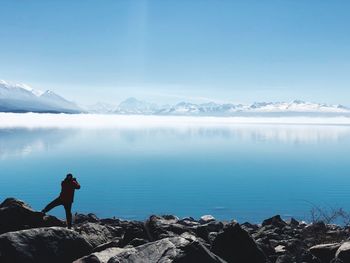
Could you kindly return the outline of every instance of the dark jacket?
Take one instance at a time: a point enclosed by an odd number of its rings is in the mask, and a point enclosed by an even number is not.
[[[63,203],[73,203],[75,189],[80,189],[80,186],[76,179],[69,180],[65,179],[67,180],[62,181],[61,186],[61,192],[59,197]]]

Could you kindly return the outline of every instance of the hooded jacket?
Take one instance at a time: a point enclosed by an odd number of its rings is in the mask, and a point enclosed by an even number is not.
[[[66,179],[61,182],[61,192],[59,197],[63,203],[73,203],[74,199],[74,195],[75,189],[80,189],[80,184],[75,180],[77,179],[68,180]]]

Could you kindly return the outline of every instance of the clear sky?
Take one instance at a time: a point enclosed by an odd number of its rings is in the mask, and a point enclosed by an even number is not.
[[[86,104],[101,101],[116,103],[130,96],[155,102],[174,102],[186,99],[194,102],[207,100],[239,102],[272,101],[301,99],[319,102],[350,104],[350,1],[346,0],[182,0],[63,0],[56,1],[43,0],[0,0],[0,79],[22,82],[39,89],[51,89],[69,99]]]

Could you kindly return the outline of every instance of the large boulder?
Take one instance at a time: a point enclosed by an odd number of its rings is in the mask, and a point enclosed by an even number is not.
[[[67,263],[88,254],[92,252],[92,247],[86,239],[76,232],[65,228],[55,227],[49,228],[41,228],[17,231],[18,232],[11,232],[0,235],[0,263],[46,263],[48,262],[53,263]]]
[[[344,242],[338,249],[336,252],[335,257],[337,260],[341,262],[341,261],[346,262],[350,262],[350,241],[346,242]]]
[[[8,198],[0,204],[0,234],[12,231],[16,231],[25,229],[41,227],[60,226],[64,226],[64,222],[52,216],[44,216],[42,213],[34,211],[30,206],[22,201],[18,200],[14,198]]]
[[[310,253],[320,260],[321,263],[328,263],[334,258],[336,253],[340,246],[340,244],[338,243],[332,243],[328,244],[323,244],[314,246],[309,249]]]
[[[267,262],[266,256],[263,252],[257,245],[251,236],[246,231],[242,229],[238,223],[233,223],[225,226],[223,232],[219,233],[214,240],[212,246],[212,252],[229,262],[235,263],[238,262],[246,262],[263,263]]]
[[[107,243],[111,241],[115,238],[117,237],[121,237],[122,233],[120,229],[110,226],[106,225],[106,226],[95,223],[85,223],[83,224],[75,227],[75,230],[81,234],[94,248],[103,244]]]
[[[195,262],[206,263],[224,263],[225,261],[221,259],[210,251],[197,240],[189,239],[178,236],[174,237],[166,238],[139,246],[130,251],[123,252],[111,258],[107,263],[131,263],[135,262],[142,263],[156,262],[177,263],[191,263]]]

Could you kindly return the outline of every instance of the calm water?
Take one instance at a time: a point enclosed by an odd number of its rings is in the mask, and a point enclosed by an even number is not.
[[[341,207],[350,210],[350,126],[239,125],[202,127],[184,127],[178,128],[164,127],[97,129],[0,129],[0,199],[11,196],[25,200],[36,209],[40,209],[59,194],[61,180],[67,172],[72,172],[82,185],[82,189],[77,192],[73,210],[79,212],[93,212],[101,217],[114,216],[129,219],[143,219],[152,214],[171,214],[198,217],[204,214],[211,214],[220,219],[234,219],[258,222],[267,217],[276,214],[304,219],[309,218],[310,202],[323,206]],[[51,213],[63,217],[63,208],[56,208]]]

